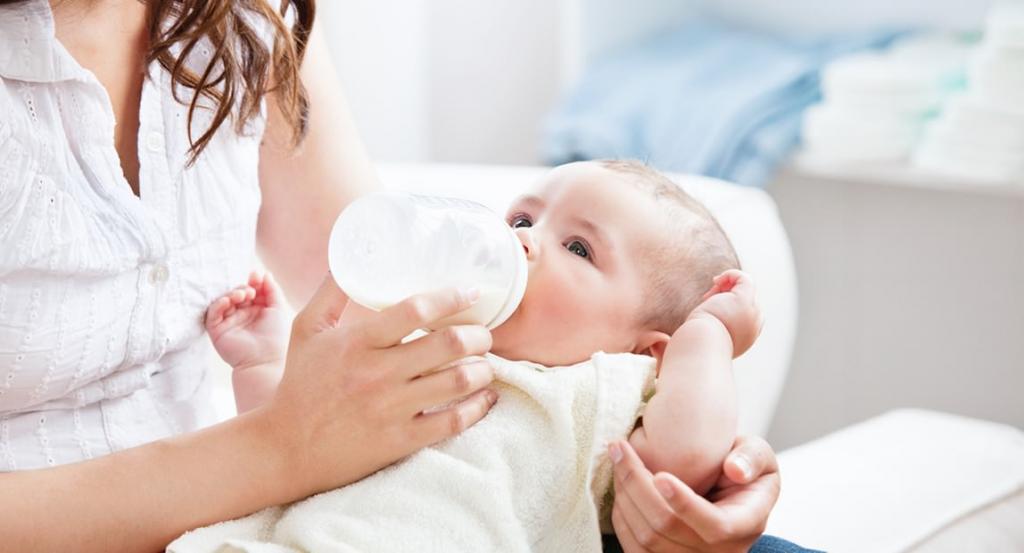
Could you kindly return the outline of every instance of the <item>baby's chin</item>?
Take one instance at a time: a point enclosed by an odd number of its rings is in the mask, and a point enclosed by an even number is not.
[[[615,352],[622,345],[582,340],[577,327],[571,329],[545,324],[545,320],[523,310],[522,305],[506,322],[491,330],[492,342],[491,353],[512,361],[528,361],[550,367],[559,366],[569,366],[588,360],[596,351]]]
[[[500,357],[513,361],[528,361],[550,367],[555,366],[568,366],[588,360],[595,352],[583,347],[572,347],[568,342],[549,335],[542,337],[531,337],[517,333],[511,328],[503,330],[504,325],[492,330],[492,344],[491,353]]]

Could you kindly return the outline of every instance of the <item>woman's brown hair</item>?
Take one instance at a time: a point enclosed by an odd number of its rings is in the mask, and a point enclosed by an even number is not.
[[[293,147],[300,142],[306,131],[309,106],[308,97],[300,79],[300,68],[315,15],[315,0],[281,0],[275,9],[268,0],[143,0],[147,6],[149,45],[147,64],[157,61],[171,75],[173,96],[179,102],[188,105],[189,164],[193,164],[226,120],[232,119],[235,132],[242,133],[247,122],[260,114],[261,100],[270,92],[276,93],[279,108],[291,127]],[[210,124],[196,137],[193,131],[194,114],[201,105],[214,109]],[[187,63],[197,48],[205,48],[207,43],[210,50],[210,62],[197,73]],[[181,93],[183,87],[194,91],[187,103]],[[291,9],[294,23],[288,28],[284,18]],[[17,3],[24,0],[0,0],[0,4]]]

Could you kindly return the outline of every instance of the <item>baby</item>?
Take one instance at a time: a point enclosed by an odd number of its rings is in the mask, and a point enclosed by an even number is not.
[[[736,410],[731,361],[752,345],[762,325],[751,282],[742,272],[730,242],[709,212],[664,176],[635,161],[600,161],[568,164],[551,170],[534,193],[521,197],[508,209],[507,220],[522,242],[529,265],[529,280],[521,305],[507,321],[493,331],[492,363],[500,399],[484,419],[457,437],[424,450],[361,481],[287,506],[268,509],[244,518],[193,531],[171,544],[168,551],[600,551],[600,531],[610,532],[611,468],[605,444],[626,436],[650,470],[674,473],[700,494],[711,488],[735,437]],[[206,324],[217,351],[233,366],[236,401],[241,412],[270,398],[282,365],[284,325],[275,289],[268,279],[253,276],[248,283],[210,305]]]

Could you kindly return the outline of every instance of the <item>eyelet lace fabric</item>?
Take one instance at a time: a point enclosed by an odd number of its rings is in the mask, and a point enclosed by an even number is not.
[[[225,126],[192,167],[186,168],[186,107],[172,100],[169,76],[157,66],[150,68],[142,92],[139,129],[140,195],[135,196],[124,178],[114,143],[114,116],[104,87],[55,41],[49,4],[44,0],[0,7],[0,472],[49,466],[91,458],[214,422],[215,412],[209,398],[208,364],[211,356],[201,320],[210,301],[243,281],[254,264],[255,225],[260,203],[257,166],[262,119],[240,136]]]

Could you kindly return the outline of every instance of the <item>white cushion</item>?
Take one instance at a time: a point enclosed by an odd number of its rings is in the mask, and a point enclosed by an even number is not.
[[[1017,492],[976,511],[971,511],[912,548],[910,553],[960,553],[966,551],[983,551],[987,553],[1020,553],[1024,548],[1024,488]]]
[[[674,179],[686,190],[705,204],[716,217],[733,243],[744,267],[755,278],[766,321],[764,331],[753,348],[735,363],[740,402],[740,432],[764,435],[767,430],[789,365],[796,328],[796,280],[790,247],[772,199],[761,190],[742,187],[703,177],[675,175]],[[386,186],[418,193],[459,197],[479,202],[503,214],[509,203],[549,170],[541,167],[519,167],[427,164],[423,165],[387,165],[380,168],[380,175]]]
[[[893,411],[779,454],[783,486],[780,499],[769,520],[767,532],[809,547],[836,552],[900,552],[921,543],[921,551],[940,550],[938,544],[950,542],[936,539],[928,549],[925,542],[970,514],[1008,500],[1008,505],[989,516],[997,518],[1007,509],[1014,510],[1013,498],[1024,489],[1024,432],[1009,426],[936,412],[909,409]],[[1012,546],[1024,551],[1024,542]],[[982,551],[977,546],[965,550]]]

